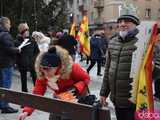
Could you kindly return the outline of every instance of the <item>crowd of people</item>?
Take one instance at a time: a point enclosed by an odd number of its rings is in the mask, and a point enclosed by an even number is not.
[[[133,80],[130,76],[132,57],[133,52],[137,49],[135,44],[139,39],[135,36],[140,32],[136,27],[140,24],[140,20],[137,16],[131,15],[125,14],[127,15],[122,15],[117,19],[117,23],[119,27],[119,31],[111,38],[107,38],[100,32],[95,32],[90,38],[90,43],[91,55],[86,57],[90,60],[90,64],[86,70],[77,63],[74,62],[77,51],[78,43],[74,37],[65,33],[57,32],[57,37],[54,39],[38,31],[34,31],[31,36],[29,32],[29,26],[25,23],[20,23],[18,27],[18,34],[15,41],[14,41],[9,32],[11,27],[11,21],[6,17],[1,17],[0,20],[0,87],[7,88],[9,89],[11,87],[13,70],[15,63],[20,73],[20,77],[22,89],[20,89],[24,92],[28,92],[27,83],[27,72],[30,72],[32,79],[34,88],[33,89],[33,94],[44,95],[47,89],[48,88],[52,90],[53,96],[55,98],[60,99],[58,95],[64,92],[68,92],[76,96],[86,96],[89,83],[90,83],[90,77],[89,72],[97,62],[97,75],[103,77],[103,81],[100,92],[100,102],[103,106],[107,106],[107,98],[110,97],[115,107],[115,111],[117,120],[134,120],[134,114],[137,106],[128,99],[131,97],[131,84]],[[160,34],[158,34],[158,41],[155,46],[154,56],[153,63],[154,67],[153,72],[153,78],[155,81],[155,97],[160,100],[160,79],[159,75],[160,67],[160,45],[159,47]],[[0,101],[0,105],[1,113],[15,113],[19,110],[10,107],[8,102],[4,101]],[[18,120],[24,120],[26,117],[31,115],[34,110],[35,109],[27,106],[21,106],[23,112],[18,116]],[[54,113],[50,113],[49,120],[72,120],[67,116],[59,116]],[[105,70],[103,75],[101,68],[105,63]]]

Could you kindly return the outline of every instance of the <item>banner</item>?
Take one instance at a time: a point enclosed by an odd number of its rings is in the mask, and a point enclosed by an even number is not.
[[[81,23],[79,32],[78,33],[76,39],[79,41],[81,49],[79,50],[87,56],[90,56],[90,47],[89,34],[88,21],[88,17],[86,16],[84,16]]]

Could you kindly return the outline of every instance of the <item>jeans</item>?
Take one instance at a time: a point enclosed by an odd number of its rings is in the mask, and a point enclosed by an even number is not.
[[[0,85],[1,87],[9,89],[11,86],[11,82],[12,78],[13,68],[11,67],[7,67],[9,68],[0,68]],[[8,107],[8,102],[2,101],[0,101],[0,108],[4,108]]]

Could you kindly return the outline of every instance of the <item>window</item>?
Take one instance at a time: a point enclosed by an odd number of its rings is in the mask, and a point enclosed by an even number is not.
[[[145,17],[147,18],[151,18],[151,9],[150,8],[146,8],[145,13]]]

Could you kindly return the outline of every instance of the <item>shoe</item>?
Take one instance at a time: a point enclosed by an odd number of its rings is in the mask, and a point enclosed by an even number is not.
[[[11,107],[8,107],[1,109],[1,113],[17,113],[18,111],[18,109],[15,109]]]
[[[96,74],[99,76],[104,76],[101,74]]]

